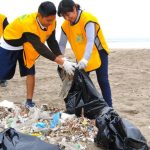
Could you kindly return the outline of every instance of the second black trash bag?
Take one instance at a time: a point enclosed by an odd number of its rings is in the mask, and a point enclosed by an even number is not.
[[[95,138],[95,143],[99,146],[104,148],[107,150],[148,150],[148,148],[146,140],[138,128],[136,127],[128,121],[124,119],[121,118],[113,109],[109,108],[107,108],[100,116],[96,118],[96,125],[98,129],[98,132]]]
[[[66,105],[66,109],[68,113],[75,113],[76,115],[76,116],[80,117],[83,111],[84,117],[91,119],[95,119],[102,111],[105,107],[109,107],[108,106],[100,94],[96,89],[93,83],[86,72],[83,70],[76,69],[74,75],[71,87],[65,99],[64,98]],[[59,70],[60,77],[62,78],[62,76],[60,72],[62,70]]]

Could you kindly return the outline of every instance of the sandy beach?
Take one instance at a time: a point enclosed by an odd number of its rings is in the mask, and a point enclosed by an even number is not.
[[[150,146],[150,61],[149,63],[150,57],[150,49],[112,49],[109,58],[109,78],[112,91],[113,103],[114,109],[118,112],[120,116],[127,119],[140,129],[143,134],[147,140]],[[56,70],[57,66],[56,64],[40,56],[36,63],[36,83],[34,97],[34,101],[40,104],[43,103],[48,103],[55,107],[64,108],[63,100],[59,95],[61,89],[62,83],[58,75]],[[13,101],[17,103],[21,103],[25,101],[26,95],[25,78],[20,78],[18,67],[16,73],[12,80],[8,81],[8,86],[5,88],[0,87],[0,101],[5,100]],[[90,75],[98,91],[100,91],[99,87],[96,80],[95,74],[94,72]],[[68,49],[67,56],[71,59],[73,59],[73,55]]]

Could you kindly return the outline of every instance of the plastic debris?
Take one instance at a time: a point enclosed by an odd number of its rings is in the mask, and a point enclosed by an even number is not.
[[[48,106],[50,105],[45,104],[41,106],[40,104],[40,108],[36,107],[34,109],[30,110],[25,109],[22,105],[15,105],[14,103],[14,108],[12,108],[0,107],[0,131],[1,131],[7,128],[12,127],[16,129],[18,131],[22,133],[30,135],[35,136],[46,142],[53,144],[59,144],[62,150],[82,150],[86,149],[88,142],[90,143],[94,143],[94,137],[97,132],[97,128],[95,126],[95,121],[83,117],[77,118],[74,114],[72,115],[64,113],[64,112],[65,111],[58,108]]]
[[[51,123],[50,121],[50,128],[54,128],[58,125],[60,117],[60,112],[56,112],[58,113],[55,113],[51,116],[53,116]]]
[[[13,107],[15,107],[14,103],[6,100],[2,100],[4,101],[0,102],[0,107],[15,108]]]

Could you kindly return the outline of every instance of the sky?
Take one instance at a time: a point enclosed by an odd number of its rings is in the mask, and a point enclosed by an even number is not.
[[[150,0],[73,0],[77,3],[80,4],[81,8],[86,11],[90,12],[98,18],[106,40],[125,39],[150,39],[150,21],[149,17],[150,11],[149,7],[150,5]],[[36,12],[40,3],[44,1],[45,0],[0,0],[0,13],[4,13],[8,18],[10,22],[18,16],[28,13]],[[57,33],[56,37],[58,41],[59,40],[60,30],[61,25],[63,21],[63,18],[57,17]],[[58,7],[60,0],[50,0]]]

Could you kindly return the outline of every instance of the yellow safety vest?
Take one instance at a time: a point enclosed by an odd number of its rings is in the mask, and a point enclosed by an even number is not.
[[[103,49],[108,53],[109,53],[109,50],[105,40],[101,29],[97,19],[91,14],[86,12],[82,12],[79,20],[75,25],[71,25],[69,21],[65,20],[63,24],[62,23],[62,28],[65,33],[73,51],[78,62],[82,59],[84,54],[87,42],[87,40],[85,28],[87,23],[92,22],[95,24],[96,33],[95,33],[99,40],[101,44]],[[101,63],[101,61],[96,44],[94,44],[91,56],[89,60],[86,69],[85,67],[85,71],[91,71],[96,69],[100,67]]]
[[[1,14],[0,15],[0,38],[2,36],[4,28],[3,30],[3,23],[6,17],[5,15]]]
[[[44,43],[49,37],[55,29],[56,27],[56,20],[53,21],[51,25],[50,24],[47,30],[47,31],[42,30],[39,25],[36,19],[37,15],[37,13],[31,13],[33,14],[24,15],[18,18],[13,22],[7,26],[4,32],[4,39],[8,40],[12,40],[19,39],[23,36],[23,34],[27,32],[30,33],[34,34],[39,37],[41,42]],[[25,42],[23,45],[24,49],[24,61],[27,68],[31,68],[34,65],[35,61],[39,56],[39,54],[29,42]]]

